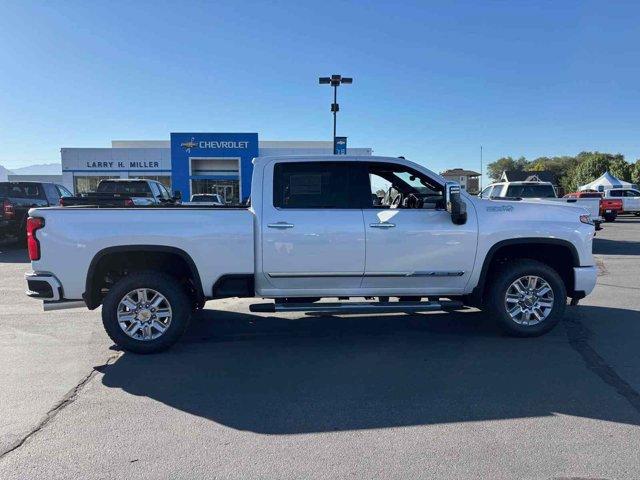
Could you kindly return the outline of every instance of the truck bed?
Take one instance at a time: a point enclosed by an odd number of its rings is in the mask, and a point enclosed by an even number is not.
[[[254,260],[253,215],[246,207],[145,206],[125,208],[80,206],[76,207],[55,207],[32,209],[30,215],[44,218],[46,226],[40,233],[42,246],[41,259],[33,262],[33,270],[43,270],[38,266],[45,265],[47,270],[55,272],[64,286],[64,297],[70,299],[81,299],[85,289],[86,275],[92,259],[104,249],[114,245],[138,246],[143,245],[165,246],[189,252],[198,270],[204,293],[210,293],[214,283],[222,274],[254,274]]]

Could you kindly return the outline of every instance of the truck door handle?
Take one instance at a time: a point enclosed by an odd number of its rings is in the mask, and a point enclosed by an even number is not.
[[[392,228],[396,226],[394,223],[385,222],[381,222],[379,223],[372,223],[371,222],[370,227],[375,228],[384,228],[382,229]]]
[[[295,225],[285,222],[276,222],[278,223],[273,223],[267,224],[268,229],[269,228],[282,229],[287,229],[295,227],[293,226]]]

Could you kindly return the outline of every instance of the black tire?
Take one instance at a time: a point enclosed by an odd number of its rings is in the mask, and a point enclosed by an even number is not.
[[[127,351],[142,354],[156,353],[167,349],[180,339],[189,324],[192,312],[192,302],[182,285],[174,278],[163,273],[147,271],[128,275],[120,280],[110,289],[103,302],[102,317],[104,327],[108,335],[118,346]],[[135,339],[125,333],[119,325],[117,313],[119,303],[128,293],[138,288],[146,288],[154,290],[166,298],[170,306],[172,315],[170,324],[158,338],[150,340]]]
[[[487,297],[487,306],[491,315],[496,321],[499,328],[509,335],[520,337],[535,337],[546,333],[555,327],[564,315],[566,304],[566,289],[563,281],[556,270],[538,261],[526,259],[512,261],[503,266],[492,275],[491,282]],[[526,275],[534,275],[546,280],[553,292],[554,302],[548,316],[539,323],[532,325],[523,325],[516,322],[509,314],[505,305],[505,299],[507,291],[513,282]]]
[[[640,216],[640,212],[634,212],[635,217],[636,216]]]
[[[604,217],[605,222],[613,222],[616,220],[617,216],[617,214],[613,213],[609,214],[605,214]]]

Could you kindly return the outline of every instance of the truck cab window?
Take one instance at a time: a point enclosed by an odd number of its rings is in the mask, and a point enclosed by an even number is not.
[[[483,189],[480,195],[483,198],[489,198],[491,197],[491,193],[494,187],[495,186],[491,185]]]
[[[68,189],[63,186],[59,185],[56,185],[57,190],[60,197],[72,197],[73,195]]]
[[[493,190],[491,193],[491,197],[501,197],[503,192],[505,188],[505,185],[503,184],[499,185],[494,186]]]
[[[274,178],[273,203],[276,208],[312,209],[325,208],[359,208],[355,205],[353,196],[349,190],[349,164],[345,162],[310,162],[290,163],[277,163],[274,168]]]
[[[441,208],[443,201],[443,187],[425,175],[401,165],[373,163],[368,166],[371,202],[370,207],[375,208]]]

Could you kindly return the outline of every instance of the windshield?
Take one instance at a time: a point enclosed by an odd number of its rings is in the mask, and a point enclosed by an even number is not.
[[[516,198],[556,198],[555,190],[551,184],[519,184],[515,185],[509,185],[507,191],[507,197]]]

